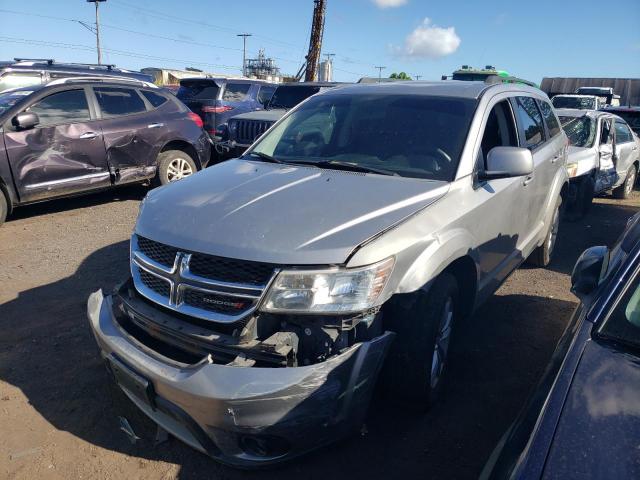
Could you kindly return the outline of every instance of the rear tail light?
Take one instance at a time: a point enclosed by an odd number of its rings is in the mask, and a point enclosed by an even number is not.
[[[204,106],[203,108],[202,106],[202,111],[206,113],[222,113],[230,111],[234,109],[234,107],[228,106]]]
[[[188,116],[198,127],[203,128],[204,125],[202,120],[199,115],[195,114],[197,113],[190,112],[189,111]]]

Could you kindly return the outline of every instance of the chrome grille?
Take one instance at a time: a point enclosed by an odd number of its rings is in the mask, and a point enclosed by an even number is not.
[[[236,128],[236,143],[243,145],[250,145],[261,135],[272,126],[274,122],[269,121],[247,120],[235,120]]]
[[[180,250],[140,236],[134,235],[131,240],[131,270],[135,286],[140,294],[161,305],[187,315],[202,319],[225,323],[234,322],[244,317],[256,309],[265,291],[277,272],[276,268],[270,264],[218,257],[199,253]]]

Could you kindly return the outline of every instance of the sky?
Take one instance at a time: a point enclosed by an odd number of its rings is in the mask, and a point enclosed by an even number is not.
[[[384,66],[383,76],[402,71],[425,80],[437,80],[464,64],[478,67],[493,65],[516,76],[538,82],[545,76],[570,76],[640,78],[640,0],[618,0],[606,4],[599,0],[474,1],[386,0],[328,0],[322,53],[334,53],[334,81],[355,81],[363,76],[378,76],[377,66]],[[296,74],[308,49],[313,0],[108,0],[100,4],[101,39],[104,63],[112,63],[124,68],[162,67],[183,69],[189,66],[216,73],[240,74],[242,62],[242,40],[237,33],[252,33],[247,40],[247,56],[253,58],[262,47],[268,57],[273,57],[283,73]],[[94,5],[83,0],[0,0],[0,61],[16,57],[47,58],[72,62],[96,62],[95,37],[80,21],[90,26],[95,22]]]

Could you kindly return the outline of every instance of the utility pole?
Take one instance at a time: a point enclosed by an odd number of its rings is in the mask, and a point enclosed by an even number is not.
[[[95,28],[96,42],[98,65],[102,64],[102,59],[100,43],[99,17],[99,2],[104,2],[107,0],[85,0],[89,3],[95,3]]]
[[[326,8],[326,0],[314,0],[314,7],[309,49],[306,59],[306,64],[305,81],[316,81],[320,57],[324,27]]]
[[[414,75],[414,76],[417,82],[418,81],[419,81],[422,76],[423,75],[416,75],[418,74]]]
[[[376,66],[373,68],[377,68],[379,70],[379,74],[378,83],[381,83],[381,73],[383,69],[386,69],[386,66]]]
[[[253,35],[248,33],[244,33],[242,34],[237,34],[238,37],[242,37],[243,39],[243,56],[242,71],[242,75],[246,77],[246,38],[251,36]]]

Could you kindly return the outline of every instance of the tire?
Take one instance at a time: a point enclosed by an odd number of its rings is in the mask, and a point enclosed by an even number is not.
[[[420,291],[416,293],[416,297],[409,307],[398,306],[393,319],[393,324],[389,326],[397,335],[385,364],[382,380],[385,393],[388,397],[417,411],[425,411],[433,405],[439,396],[447,370],[449,348],[454,324],[457,316],[459,296],[457,282],[451,274],[443,273],[435,281],[428,292]]]
[[[189,176],[197,171],[197,167],[195,162],[190,155],[183,151],[179,150],[168,150],[160,153],[157,160],[158,168],[156,178],[156,184],[161,185],[165,185]]]
[[[624,181],[623,184],[613,190],[613,194],[614,198],[621,199],[628,199],[631,195],[635,186],[637,174],[637,170],[635,164],[630,166]]]
[[[576,187],[576,196],[574,201],[570,202],[565,211],[566,215],[565,219],[571,221],[575,221],[581,218],[588,213],[591,208],[593,201],[595,189],[595,184],[592,177],[582,177]]]
[[[3,224],[7,217],[8,213],[8,203],[6,195],[3,191],[4,190],[0,189],[0,226]]]
[[[560,221],[562,201],[562,197],[558,197],[550,225],[542,245],[536,248],[527,261],[537,267],[547,267],[551,261],[555,247]]]

